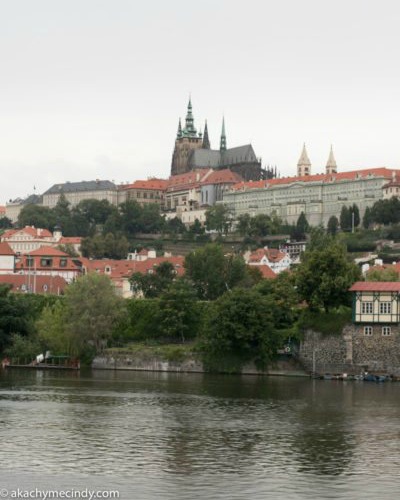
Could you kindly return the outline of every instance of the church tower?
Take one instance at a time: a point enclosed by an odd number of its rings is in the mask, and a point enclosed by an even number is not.
[[[302,152],[297,165],[297,176],[301,177],[310,175],[311,171],[311,163],[308,157],[305,144],[304,143]]]
[[[181,121],[179,120],[178,130],[175,142],[175,146],[172,159],[171,168],[171,175],[175,175],[185,173],[189,171],[189,166],[188,164],[189,158],[193,150],[202,147],[204,140],[202,134],[198,133],[194,125],[194,119],[192,109],[191,99],[189,98],[185,122],[185,126],[182,130]],[[207,141],[208,139],[208,132],[206,128],[204,134],[205,136],[207,133]]]
[[[326,166],[326,174],[336,174],[337,172],[337,166],[336,161],[334,157],[332,145],[331,147],[329,157]]]

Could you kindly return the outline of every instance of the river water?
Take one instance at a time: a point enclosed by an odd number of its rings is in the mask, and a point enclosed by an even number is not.
[[[0,486],[8,490],[8,495],[19,487],[25,490],[117,490],[121,499],[139,500],[168,499],[358,499],[398,499],[400,484],[400,383],[383,383],[325,381],[294,378],[98,371],[66,372],[23,370],[0,371]],[[6,491],[0,490],[0,497],[6,498]]]

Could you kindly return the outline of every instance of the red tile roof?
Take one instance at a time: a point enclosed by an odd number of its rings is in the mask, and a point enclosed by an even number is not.
[[[0,284],[8,284],[12,285],[12,292],[27,292],[29,287],[32,292],[34,286],[36,293],[58,294],[62,293],[67,286],[65,279],[59,276],[52,276],[38,275],[34,276],[14,274],[0,274]]]
[[[232,187],[236,190],[245,189],[257,189],[272,187],[279,185],[291,184],[297,182],[321,182],[328,183],[349,180],[354,180],[358,178],[368,178],[368,176],[381,177],[391,179],[395,170],[384,167],[377,168],[374,168],[350,171],[333,174],[318,174],[306,176],[298,176],[272,179],[268,180],[244,182],[239,183]]]
[[[7,242],[3,242],[1,243],[0,244],[0,255],[4,256],[5,255],[15,255],[15,253]]]
[[[251,254],[249,258],[249,262],[259,262],[265,255],[269,261],[272,262],[278,262],[287,256],[288,255],[284,253],[277,249],[273,249],[261,248],[256,250]]]
[[[208,176],[213,172],[212,169],[196,169],[186,173],[172,176],[168,180],[167,191],[175,191],[189,187],[193,188],[198,186],[201,182],[205,181]]]
[[[163,257],[151,258],[144,261],[124,260],[103,259],[99,260],[92,260],[85,258],[79,259],[88,271],[96,272],[110,276],[111,279],[120,279],[125,277],[129,277],[136,272],[146,274],[149,270],[154,269],[163,262],[169,262],[173,264],[178,276],[182,276],[184,273],[184,257],[180,256],[174,256],[170,257]],[[106,268],[110,268],[110,272],[106,272]]]
[[[242,177],[238,174],[228,169],[221,170],[214,170],[211,174],[201,183],[205,185],[212,184],[235,184],[243,181]]]
[[[355,282],[350,289],[350,291],[377,291],[400,292],[400,282]]]
[[[251,267],[255,267],[260,270],[260,271],[265,279],[274,279],[278,276],[277,275],[268,265],[261,265],[259,266],[253,266]]]
[[[165,179],[161,179],[153,178],[155,179],[141,180],[137,180],[131,184],[121,186],[122,190],[132,189],[136,189],[155,190],[162,191],[166,190],[169,181]]]
[[[43,246],[39,248],[28,253],[27,255],[32,256],[51,256],[64,257],[68,257],[70,256],[66,253],[56,248],[49,246]]]
[[[81,244],[82,238],[80,237],[63,237],[59,240],[58,244],[70,244],[72,245],[77,244]]]

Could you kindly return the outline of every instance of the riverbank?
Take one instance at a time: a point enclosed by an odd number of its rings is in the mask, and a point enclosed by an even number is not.
[[[143,371],[166,372],[195,373],[205,373],[206,371],[197,356],[193,345],[170,345],[150,346],[138,344],[134,344],[125,348],[112,348],[105,351],[102,355],[95,358],[92,363],[92,368],[99,370],[122,370]],[[304,370],[296,361],[289,356],[281,355],[278,359],[273,362],[266,370],[262,371],[258,370],[254,364],[248,364],[244,366],[241,372],[244,375],[266,375],[283,376],[308,377],[309,373]]]

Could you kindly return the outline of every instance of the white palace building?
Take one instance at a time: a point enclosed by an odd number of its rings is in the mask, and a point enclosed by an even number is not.
[[[299,216],[303,211],[310,225],[322,225],[326,226],[329,219],[333,215],[339,218],[342,207],[357,204],[362,218],[367,207],[371,207],[378,200],[398,195],[400,191],[400,171],[384,167],[350,171],[338,173],[332,147],[329,156],[325,173],[321,174],[311,175],[311,164],[304,145],[297,167],[297,176],[257,181],[242,182],[234,185],[223,194],[223,203],[227,205],[236,219],[240,214],[248,213],[253,216],[261,213],[269,215],[275,214],[290,224],[297,222]]]

